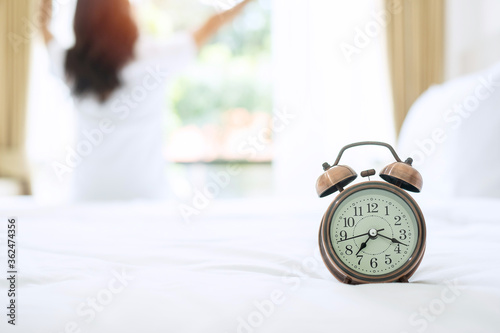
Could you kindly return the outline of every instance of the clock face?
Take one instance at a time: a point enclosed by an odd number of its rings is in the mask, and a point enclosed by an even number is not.
[[[377,276],[389,274],[399,269],[407,263],[414,253],[419,239],[419,230],[417,218],[409,204],[393,191],[377,188],[367,188],[352,192],[340,201],[332,216],[330,226],[330,239],[333,250],[340,261],[351,270],[364,275]]]

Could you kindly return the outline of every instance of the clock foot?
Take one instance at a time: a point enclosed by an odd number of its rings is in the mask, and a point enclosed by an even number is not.
[[[408,280],[407,276],[404,276],[402,277],[398,280],[398,282],[407,283],[410,281]]]
[[[352,283],[352,279],[346,276],[343,280],[342,282],[346,284],[350,284]]]

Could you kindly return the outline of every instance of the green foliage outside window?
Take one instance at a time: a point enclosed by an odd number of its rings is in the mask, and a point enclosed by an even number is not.
[[[256,2],[240,17],[231,25],[225,28],[200,52],[198,62],[192,70],[172,85],[170,95],[171,110],[177,118],[177,125],[217,123],[222,113],[230,109],[243,108],[251,112],[261,111],[271,113],[272,105],[272,99],[270,55],[270,18],[269,9]]]

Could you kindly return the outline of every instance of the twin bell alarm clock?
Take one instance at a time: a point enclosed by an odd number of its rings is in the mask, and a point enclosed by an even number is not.
[[[322,257],[329,271],[340,281],[347,284],[379,283],[388,282],[407,282],[417,269],[424,255],[426,240],[426,229],[423,215],[418,205],[408,192],[421,192],[423,182],[420,173],[412,167],[412,159],[409,158],[403,162],[389,143],[368,141],[350,144],[341,149],[334,164],[323,163],[324,173],[317,179],[316,188],[319,197],[324,197],[338,192],[322,218],[319,234],[319,244]],[[357,177],[356,171],[346,165],[339,165],[342,155],[347,149],[365,145],[374,145],[388,148],[396,160],[384,168],[378,173],[383,181],[370,180],[376,173],[374,169],[362,171],[361,176],[367,180],[349,186]]]

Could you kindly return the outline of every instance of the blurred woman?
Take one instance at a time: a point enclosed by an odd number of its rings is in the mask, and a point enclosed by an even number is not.
[[[51,0],[42,0],[42,33],[50,55],[53,73],[65,81],[71,89],[76,109],[76,144],[66,158],[71,166],[59,167],[59,174],[69,173],[73,175],[73,195],[75,200],[124,200],[138,198],[158,199],[164,197],[167,189],[165,179],[165,163],[162,156],[163,141],[162,120],[162,109],[165,97],[165,86],[170,79],[194,60],[197,52],[224,24],[234,19],[251,0],[245,0],[230,10],[209,18],[200,28],[191,33],[187,32],[177,34],[166,43],[151,42],[140,36],[128,0],[78,0],[74,20],[75,44],[68,50],[62,49],[48,29],[51,9]]]

